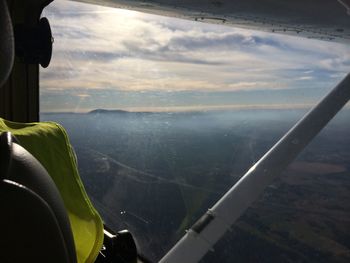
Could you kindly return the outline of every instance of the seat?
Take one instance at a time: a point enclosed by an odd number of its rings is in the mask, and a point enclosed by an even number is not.
[[[0,118],[0,132],[11,132],[16,138],[21,146],[34,156],[46,170],[57,188],[62,198],[70,223],[72,230],[78,262],[94,262],[103,244],[103,226],[102,221],[98,213],[90,201],[79,175],[75,155],[68,138],[67,134],[62,126],[53,122],[21,123],[8,121]]]
[[[2,214],[0,218],[0,230],[1,234],[0,243],[0,262],[67,262],[72,263],[76,262],[76,257],[73,238],[67,214],[61,197],[54,183],[41,164],[27,151],[17,143],[13,141],[11,133],[5,132],[0,135],[0,209]]]
[[[5,132],[0,134],[0,209],[1,213],[0,220],[0,262],[66,262],[73,263],[77,261],[73,238],[69,220],[61,197],[54,183],[42,165],[26,150],[16,142],[9,132]],[[0,89],[6,81],[12,69],[14,58],[14,44],[12,24],[5,0],[0,0]]]
[[[0,118],[0,207],[1,211],[0,222],[0,262],[52,262],[56,263],[94,262],[99,254],[98,262],[114,262],[114,258],[123,258],[122,262],[135,262],[137,254],[136,247],[130,233],[123,231],[113,236],[105,229],[105,238],[107,251],[103,254],[99,253],[104,240],[104,232],[101,218],[90,202],[79,176],[75,157],[66,133],[62,127],[54,123],[33,123],[29,124],[6,121]],[[5,0],[0,0],[0,89],[6,81],[11,71],[14,59],[14,48],[13,29]]]
[[[11,21],[5,0],[0,0],[0,89],[8,77],[11,71],[14,59],[14,42],[13,31]]]

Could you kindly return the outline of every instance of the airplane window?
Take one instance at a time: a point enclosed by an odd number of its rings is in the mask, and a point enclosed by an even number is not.
[[[56,1],[44,10],[44,16],[49,18],[55,39],[51,66],[40,71],[40,119],[59,122],[66,128],[77,155],[79,170],[89,196],[108,226],[115,230],[129,229],[136,238],[141,252],[152,260],[159,260],[197,219],[210,207],[302,116],[350,71],[350,48],[342,44],[203,23],[67,1]],[[247,211],[227,234],[202,261],[204,262],[307,262],[350,262],[350,112],[347,106],[339,114]]]

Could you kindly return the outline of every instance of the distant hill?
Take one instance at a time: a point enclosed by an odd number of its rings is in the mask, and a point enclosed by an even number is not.
[[[117,109],[113,110],[101,109],[96,109],[88,112],[87,114],[114,114],[133,115],[137,116],[139,115],[143,115],[160,114],[169,114],[169,112],[163,112],[139,111],[128,111]]]
[[[132,113],[127,111],[121,110],[112,110],[100,109],[96,109],[94,110],[93,110],[87,113],[90,114],[114,114],[116,113],[121,114],[125,114]]]

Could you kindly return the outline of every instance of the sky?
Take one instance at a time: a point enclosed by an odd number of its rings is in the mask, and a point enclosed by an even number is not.
[[[44,10],[43,15],[49,18],[54,37],[53,56],[49,67],[40,71],[41,95],[41,112],[87,112],[94,109],[119,109],[133,111],[173,111],[266,108],[279,109],[308,108],[322,97],[350,71],[350,47],[336,43],[262,32],[146,14],[137,12],[60,0],[57,0]]]

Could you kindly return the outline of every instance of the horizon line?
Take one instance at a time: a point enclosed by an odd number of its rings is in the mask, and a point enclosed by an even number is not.
[[[39,112],[42,113],[88,113],[96,110],[115,111],[135,112],[147,112],[151,113],[162,112],[168,113],[175,112],[202,112],[211,111],[234,110],[282,110],[305,109],[309,109],[317,104],[309,103],[304,103],[302,104],[260,104],[238,105],[216,105],[210,106],[206,105],[186,106],[168,106],[146,107],[131,107],[109,108],[75,109],[67,109],[44,111]]]
[[[40,113],[88,113],[97,110],[113,111],[136,112],[154,113],[161,112],[167,113],[178,112],[201,112],[214,111],[233,110],[231,111],[240,110],[289,110],[310,109],[318,103],[301,103],[299,104],[258,104],[236,105],[207,105],[185,106],[168,106],[146,107],[132,107],[108,108],[70,109],[65,109],[45,111],[41,111]],[[350,101],[342,108],[345,109],[350,109]]]

